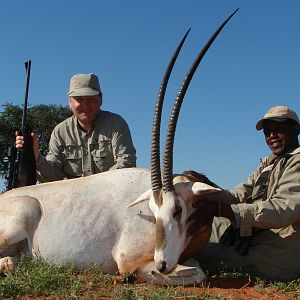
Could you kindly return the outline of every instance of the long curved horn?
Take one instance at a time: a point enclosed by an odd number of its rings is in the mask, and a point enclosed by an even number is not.
[[[160,164],[160,136],[161,116],[164,98],[169,78],[174,65],[180,51],[186,38],[190,31],[190,28],[184,36],[174,53],[168,65],[161,83],[155,107],[153,122],[152,132],[151,153],[151,174],[152,190],[156,191],[160,190],[162,186]]]
[[[177,122],[179,113],[184,97],[189,85],[192,78],[196,70],[202,59],[213,42],[223,28],[226,24],[238,10],[237,9],[222,23],[216,31],[211,37],[203,48],[197,56],[195,60],[186,75],[182,83],[175,100],[173,108],[169,121],[167,136],[166,140],[164,156],[163,165],[163,174],[162,183],[164,191],[174,191],[173,180],[173,153],[174,139]]]

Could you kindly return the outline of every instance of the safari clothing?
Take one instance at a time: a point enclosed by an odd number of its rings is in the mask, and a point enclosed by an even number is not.
[[[106,111],[99,111],[93,127],[88,133],[84,132],[78,122],[77,118],[73,116],[67,119],[56,126],[52,132],[49,144],[49,151],[45,159],[41,154],[37,162],[37,175],[39,182],[43,182],[86,176],[114,169],[132,167],[136,167],[136,152],[132,140],[128,125],[122,117],[116,114]]]
[[[252,270],[256,269],[257,273],[263,274],[265,278],[273,280],[290,280],[300,276],[300,147],[299,147],[291,152],[278,157],[272,155],[262,160],[259,166],[249,177],[247,182],[239,185],[231,191],[225,191],[219,196],[221,201],[225,203],[230,203],[235,215],[236,222],[236,226],[239,230],[241,237],[249,236],[253,236],[250,250],[246,256],[240,256],[237,252],[234,251],[234,247],[219,245],[219,248],[225,247],[232,252],[229,261],[224,261],[225,264],[234,266],[240,257],[244,257],[244,262],[245,266],[251,266]],[[227,219],[219,218],[215,218],[213,226],[214,226],[210,241],[210,254],[212,255],[212,245],[218,243],[219,239],[230,223]]]

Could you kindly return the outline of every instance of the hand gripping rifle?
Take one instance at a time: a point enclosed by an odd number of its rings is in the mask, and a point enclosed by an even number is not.
[[[26,82],[25,97],[23,109],[21,129],[18,133],[24,137],[24,146],[20,149],[15,148],[15,141],[10,147],[8,152],[9,162],[8,179],[7,190],[14,188],[30,185],[36,184],[36,166],[32,140],[31,134],[31,130],[28,125],[26,117],[29,87],[30,75],[31,63],[31,60],[25,62],[26,76]]]

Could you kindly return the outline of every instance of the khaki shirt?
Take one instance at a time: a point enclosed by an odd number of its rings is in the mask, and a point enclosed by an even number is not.
[[[262,160],[259,166],[249,177],[247,182],[239,185],[231,191],[226,191],[222,201],[230,203],[234,211],[241,236],[248,236],[252,235],[253,230],[258,231],[254,235],[251,249],[247,255],[260,270],[272,278],[278,278],[284,280],[288,280],[300,276],[300,147],[292,152],[280,157],[272,155]]]
[[[70,117],[56,126],[52,132],[49,144],[49,151],[46,158],[41,155],[37,162],[37,175],[39,182],[45,182],[90,175],[113,169],[132,167],[136,167],[136,152],[132,140],[128,125],[122,117],[116,114],[106,111],[100,111],[95,121],[94,127],[87,133],[81,129],[75,116]]]

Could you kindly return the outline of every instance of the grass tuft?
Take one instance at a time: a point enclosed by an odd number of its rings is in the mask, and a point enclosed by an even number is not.
[[[27,295],[34,297],[55,295],[64,296],[74,292],[76,293],[80,284],[80,277],[77,277],[75,269],[71,264],[57,265],[51,265],[40,259],[32,259],[24,254],[21,258],[15,273],[10,273],[0,281],[0,299],[15,299],[20,296]]]

